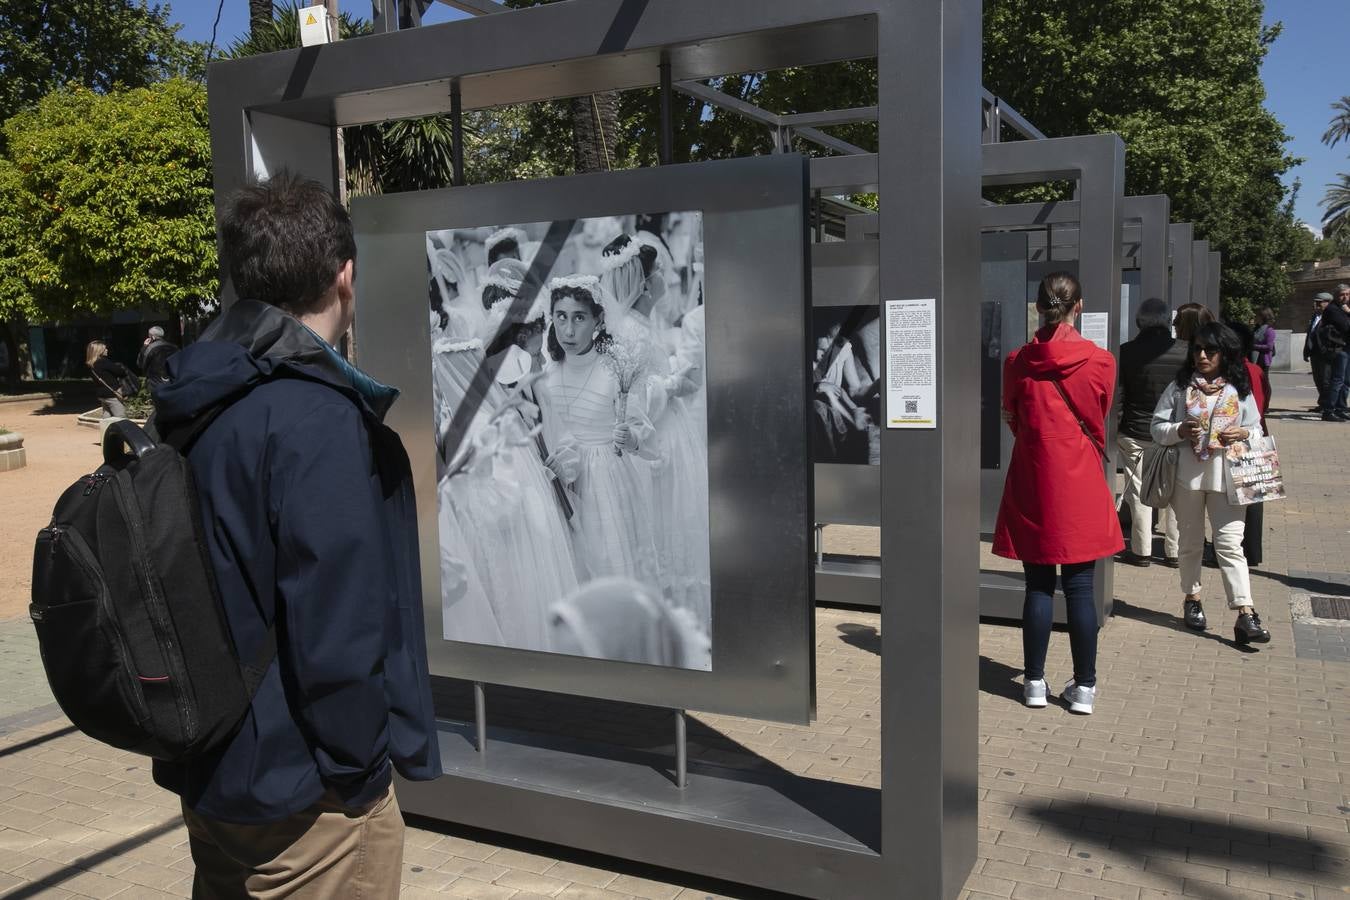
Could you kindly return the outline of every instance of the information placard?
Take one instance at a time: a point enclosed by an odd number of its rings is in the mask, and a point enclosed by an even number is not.
[[[890,300],[885,302],[886,323],[887,394],[886,415],[888,428],[915,429],[934,429],[937,425],[936,380],[936,347],[935,298]]]
[[[1081,313],[1079,331],[1084,338],[1091,341],[1104,350],[1109,350],[1109,313]]]

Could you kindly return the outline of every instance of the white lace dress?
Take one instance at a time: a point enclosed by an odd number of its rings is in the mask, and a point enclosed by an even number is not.
[[[708,469],[706,443],[706,423],[699,423],[679,394],[690,373],[672,375],[669,355],[644,316],[631,312],[620,326],[626,339],[650,346],[648,369],[646,408],[655,430],[655,453],[649,454],[656,527],[655,537],[661,572],[662,593],[674,608],[688,610],[704,635],[711,635]],[[704,360],[698,359],[696,365],[701,368]]]
[[[571,532],[580,581],[611,576],[627,577],[660,592],[660,573],[655,543],[650,471],[633,452],[616,454],[612,436],[617,421],[618,381],[597,350],[549,364],[536,389],[543,414],[545,440],[551,452],[566,459],[560,473],[576,509]],[[630,392],[626,419],[644,454],[652,441],[652,428],[645,412],[645,387],[637,385]]]
[[[510,397],[490,380],[476,401],[468,389],[483,359],[481,350],[467,342],[458,350],[433,353],[434,392],[437,406],[436,418],[442,430],[451,425],[465,397],[479,405],[459,436],[449,436],[450,456],[438,488],[444,636],[448,639],[490,643],[530,650],[547,650],[547,614],[552,605],[575,590],[578,583],[568,527],[539,452],[518,411],[502,409]],[[487,605],[475,601],[475,586],[480,586]],[[459,572],[466,572],[461,590]]]

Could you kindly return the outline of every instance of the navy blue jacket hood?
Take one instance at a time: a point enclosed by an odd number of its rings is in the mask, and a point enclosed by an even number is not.
[[[396,770],[412,780],[434,779],[441,771],[427,666],[415,511],[410,466],[399,437],[381,421],[397,392],[369,380],[296,319],[265,303],[237,302],[195,342],[169,360],[170,382],[155,387],[156,427],[162,434],[202,421],[204,412],[228,404],[192,442],[187,455],[197,487],[206,540],[230,631],[241,656],[250,656],[275,626],[279,650],[234,738],[212,754],[181,763],[155,762],[155,779],[199,813],[227,822],[252,824],[276,821],[309,808],[326,793],[357,809],[381,797]]]

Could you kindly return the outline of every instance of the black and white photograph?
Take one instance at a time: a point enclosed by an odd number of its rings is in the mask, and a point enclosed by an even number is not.
[[[881,353],[879,309],[875,304],[833,307],[818,306],[812,310],[812,333],[814,342],[812,445],[814,463],[878,465],[880,461],[880,375]]]
[[[695,670],[712,669],[702,212],[674,211],[587,219],[427,231],[426,243],[433,382],[443,637],[448,640]],[[557,254],[551,265],[530,271],[542,249],[541,262]]]

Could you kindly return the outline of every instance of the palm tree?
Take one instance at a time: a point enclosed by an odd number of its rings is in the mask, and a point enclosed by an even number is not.
[[[248,0],[249,10],[250,34],[255,33],[271,24],[273,17],[273,0]]]
[[[1320,140],[1332,148],[1343,139],[1350,143],[1350,96],[1343,96],[1331,105],[1334,113],[1329,127]]]
[[[1338,182],[1328,185],[1324,197],[1319,204],[1325,211],[1322,221],[1324,237],[1334,238],[1350,232],[1350,174],[1340,173]]]

